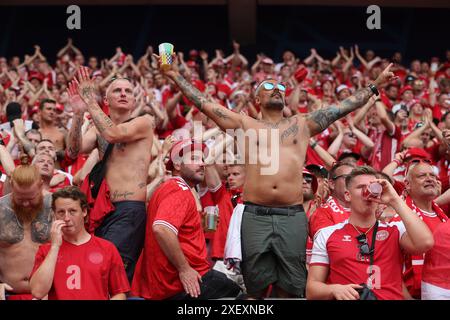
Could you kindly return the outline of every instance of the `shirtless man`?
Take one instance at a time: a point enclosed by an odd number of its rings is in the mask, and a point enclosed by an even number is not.
[[[34,166],[18,166],[11,175],[12,193],[0,198],[0,301],[5,299],[5,290],[12,294],[8,299],[13,300],[24,300],[32,298],[30,290],[29,279],[34,263],[35,255],[40,245],[48,241],[52,222],[51,205],[51,195],[43,190],[43,184],[38,169]]]
[[[39,130],[42,136],[42,139],[48,139],[52,141],[57,151],[58,158],[63,158],[64,154],[66,143],[65,144],[67,132],[63,129],[57,126],[56,105],[56,101],[49,99],[45,99],[41,101],[39,108],[40,120],[40,128]]]
[[[282,110],[285,106],[285,86],[272,79],[265,80],[258,85],[255,94],[255,103],[259,105],[262,113],[262,119],[258,120],[239,113],[235,113],[220,105],[208,100],[205,96],[185,79],[172,67],[161,69],[162,73],[176,83],[185,96],[193,102],[197,108],[214,121],[222,130],[233,129],[253,130],[257,134],[259,154],[277,154],[279,160],[278,171],[272,175],[261,175],[263,166],[259,158],[256,164],[248,164],[249,146],[245,145],[246,173],[243,196],[245,207],[242,223],[242,270],[247,291],[250,297],[255,298],[263,296],[270,284],[274,284],[277,297],[303,296],[306,283],[306,268],[305,263],[307,231],[307,219],[302,205],[303,200],[302,181],[302,169],[309,138],[323,131],[331,124],[366,103],[370,97],[376,93],[379,86],[394,78],[389,65],[371,85],[357,91],[338,105],[332,105],[325,109],[321,109],[309,114],[300,114],[284,119]],[[259,143],[261,138],[259,129],[270,135],[274,129],[279,137],[279,150],[271,150],[271,143]]]
[[[88,69],[82,66],[77,73],[78,79],[71,82],[69,90],[70,102],[74,111],[72,126],[69,132],[68,153],[73,159],[80,153],[88,154],[97,146],[102,160],[109,143],[114,144],[113,150],[107,161],[106,176],[106,182],[110,192],[110,199],[116,210],[109,214],[95,231],[96,235],[112,242],[116,245],[123,260],[129,281],[131,282],[134,268],[143,246],[145,230],[146,211],[145,204],[146,197],[147,173],[151,158],[151,152],[153,137],[153,121],[150,115],[140,116],[129,121],[136,102],[133,92],[133,85],[126,79],[114,79],[107,88],[105,100],[109,107],[110,118],[103,112],[96,100],[96,93],[94,81],[90,78]],[[89,112],[95,125],[81,138],[81,128],[83,121],[83,116],[85,109]]]

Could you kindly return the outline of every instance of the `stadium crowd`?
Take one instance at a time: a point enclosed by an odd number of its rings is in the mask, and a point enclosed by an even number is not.
[[[325,59],[313,47],[306,58],[286,49],[278,63],[261,52],[251,66],[234,41],[229,55],[219,48],[213,56],[202,50],[174,53],[172,66],[165,68],[150,45],[143,57],[134,57],[118,47],[112,58],[86,57],[71,39],[57,54],[56,64],[52,65],[37,45],[32,56],[0,58],[0,196],[0,299],[195,299],[287,297],[314,299],[450,299],[450,184],[450,49],[446,53],[446,59],[414,60],[406,66],[399,51],[391,57],[378,57],[374,51],[340,47],[333,58]],[[279,171],[266,177],[259,170],[265,166],[249,164],[251,146],[238,147],[238,136],[225,129],[280,130],[279,144],[264,145],[261,134],[249,143],[279,156]]]

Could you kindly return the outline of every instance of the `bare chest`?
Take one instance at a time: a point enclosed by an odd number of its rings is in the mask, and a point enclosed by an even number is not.
[[[13,212],[9,214],[6,214],[1,217],[0,228],[0,247],[8,247],[12,245],[18,244],[24,241],[30,241],[36,243],[46,243],[49,239],[51,222],[46,219],[42,219],[42,217],[38,217],[30,223],[21,223],[17,218]]]
[[[51,128],[53,129],[40,129],[41,134],[43,139],[47,139],[52,141],[55,146],[59,149],[63,148],[64,146],[64,135],[61,131],[56,128]]]

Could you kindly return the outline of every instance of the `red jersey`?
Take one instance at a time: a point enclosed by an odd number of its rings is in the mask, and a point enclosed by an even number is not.
[[[311,216],[309,222],[309,231],[311,238],[314,238],[316,234],[320,229],[340,223],[344,221],[349,218],[350,212],[350,208],[345,208],[339,204],[339,203],[334,197],[330,196],[325,203],[320,206]]]
[[[370,163],[375,170],[381,170],[387,165],[391,162],[397,150],[398,143],[401,139],[401,129],[397,125],[392,133],[388,133],[384,127],[381,129],[376,128],[372,128],[367,134],[375,144],[372,154],[369,160]]]
[[[314,240],[314,244],[310,266],[318,265],[329,266],[329,271],[327,284],[356,284],[367,283],[370,270],[370,261],[369,256],[361,256],[359,252],[359,246],[356,238],[360,233],[347,220],[343,222],[323,229],[319,232]],[[375,296],[380,300],[403,300],[402,285],[402,270],[403,264],[401,247],[399,242],[406,229],[401,221],[387,224],[379,223],[376,238],[373,267],[372,286]],[[367,240],[370,247],[372,245],[373,227],[367,234]],[[368,229],[357,228],[362,232],[367,232]]]
[[[405,269],[403,277],[406,286],[411,295],[416,298],[421,298],[421,282],[422,280],[424,259],[425,255],[421,254],[422,255],[405,255]],[[417,207],[411,197],[407,197],[405,200],[407,205],[425,222],[433,234],[437,227],[447,220],[446,216],[438,205],[433,202],[432,207],[434,212],[427,212]]]
[[[110,297],[120,293],[124,293],[129,292],[130,288],[122,260],[115,246],[109,241],[91,235],[91,239],[85,243],[78,246],[64,240],[63,241],[58,253],[58,258],[55,269],[52,286],[48,295],[49,300],[109,300]],[[45,244],[40,246],[35,258],[35,262],[32,274],[36,271],[43,262],[51,248],[51,244]]]
[[[439,224],[433,234],[435,242],[433,248],[428,251],[425,256],[425,262],[423,267],[422,280],[427,283],[449,290],[450,290],[450,276],[449,278],[450,270],[450,222]]]
[[[224,259],[224,252],[228,230],[232,214],[234,209],[231,201],[232,195],[226,188],[224,182],[215,190],[211,190],[212,197],[214,201],[219,207],[219,218],[216,231],[215,231],[213,239],[211,246],[211,257],[214,259]]]
[[[132,286],[132,294],[147,299],[161,300],[175,295],[185,290],[179,278],[178,270],[171,263],[159,245],[154,235],[153,225],[163,225],[176,234],[182,251],[189,265],[202,276],[207,273],[210,267],[207,261],[207,255],[205,239],[201,224],[200,215],[197,208],[196,201],[190,188],[181,177],[176,177],[165,182],[155,191],[150,201],[147,212],[146,238],[144,248],[137,264]]]

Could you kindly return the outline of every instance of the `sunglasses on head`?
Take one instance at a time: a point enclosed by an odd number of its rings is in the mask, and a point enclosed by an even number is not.
[[[127,77],[114,76],[109,80],[109,84],[110,84],[116,80],[121,79],[123,79],[129,81],[131,83],[132,83],[131,79]]]
[[[372,254],[373,250],[370,250],[369,243],[368,245],[366,234],[361,234],[356,237],[356,238],[359,244],[360,255],[366,256]]]
[[[265,90],[271,90],[275,88],[275,84],[270,82],[266,82],[262,85]],[[286,91],[286,87],[282,84],[278,83],[276,85],[278,90],[284,92]]]

